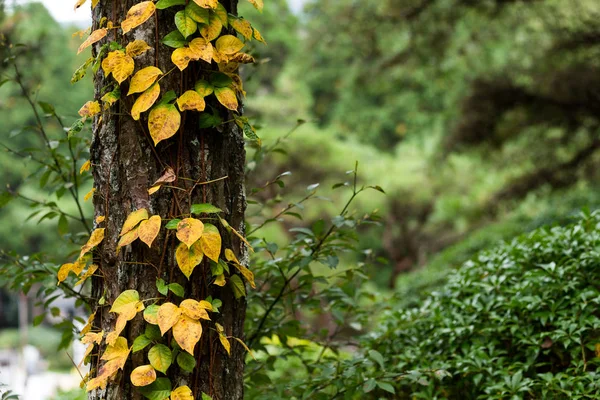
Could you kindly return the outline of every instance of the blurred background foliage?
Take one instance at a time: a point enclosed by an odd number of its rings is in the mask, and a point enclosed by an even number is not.
[[[262,15],[244,2],[239,10],[259,29],[269,45],[251,48],[259,62],[243,69],[248,97],[245,103],[246,113],[256,125],[264,147],[277,145],[269,158],[262,159],[261,152],[248,149],[248,189],[263,187],[285,171],[279,184],[251,194],[268,207],[250,206],[248,214],[251,223],[276,215],[285,204],[304,198],[307,185],[319,183],[326,200],[314,201],[303,210],[303,220],[288,216],[263,231],[264,240],[282,245],[290,239],[290,227],[312,228],[316,220],[332,218],[346,199],[344,192],[328,190],[359,162],[361,183],[383,186],[386,196],[376,192],[357,198],[355,208],[365,211],[378,210],[382,224],[361,226],[357,252],[341,257],[342,268],[358,265],[370,278],[362,283],[371,305],[391,294],[394,301],[375,307],[386,316],[384,309],[420,307],[430,292],[444,287],[449,273],[481,251],[541,227],[573,224],[582,208],[595,209],[600,204],[598,163],[600,142],[600,3],[596,0],[409,0],[397,1],[307,0],[302,11],[293,12],[286,0],[269,0]],[[86,58],[74,56],[81,39],[71,33],[82,28],[56,23],[41,5],[32,3],[10,11],[0,8],[0,34],[27,45],[19,60],[38,101],[51,102],[69,126],[76,118],[76,110],[91,97],[92,85],[88,76],[79,85],[70,85],[71,74]],[[1,184],[35,199],[49,199],[49,190],[37,182],[44,172],[13,152],[30,153],[39,143],[26,126],[34,125],[33,116],[13,82],[0,86],[1,143],[11,149],[0,153]],[[0,212],[1,249],[24,254],[41,251],[59,264],[73,247],[61,240],[55,224],[27,218],[31,210],[5,197]],[[278,368],[284,371],[306,361],[301,358],[276,361]],[[319,359],[320,348],[307,347],[308,358]],[[60,135],[62,126],[49,124],[54,135]],[[384,334],[393,332],[388,314]],[[388,393],[383,383],[376,390]],[[361,325],[354,330],[369,334]],[[0,72],[8,74],[6,62]]]

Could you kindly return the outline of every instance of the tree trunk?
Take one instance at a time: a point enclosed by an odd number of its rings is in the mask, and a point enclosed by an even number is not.
[[[104,216],[105,237],[93,256],[102,277],[93,277],[92,297],[106,300],[97,306],[94,327],[109,332],[114,330],[117,315],[108,311],[111,304],[120,293],[129,289],[138,290],[141,300],[160,297],[156,287],[156,278],[162,278],[168,283],[177,282],[185,288],[185,298],[201,300],[209,296],[222,300],[221,313],[211,313],[211,321],[202,321],[203,334],[195,349],[196,369],[190,375],[181,371],[176,363],[172,364],[167,373],[174,388],[184,385],[191,387],[195,398],[201,398],[202,391],[217,400],[243,399],[243,376],[245,349],[236,341],[231,341],[231,357],[220,344],[214,323],[221,323],[227,336],[242,338],[246,306],[245,297],[237,300],[229,286],[208,285],[211,272],[206,256],[188,280],[178,269],[175,260],[175,232],[164,229],[165,220],[189,215],[192,203],[210,203],[224,211],[223,218],[238,232],[244,232],[244,214],[246,206],[244,187],[244,169],[245,153],[242,132],[234,123],[226,123],[215,129],[199,129],[198,112],[183,112],[180,131],[174,136],[154,146],[147,127],[147,113],[142,114],[140,121],[135,121],[129,116],[134,96],[127,96],[128,80],[121,85],[121,101],[95,119],[90,153],[95,187],[94,201],[95,217]],[[172,49],[160,43],[161,38],[175,29],[174,11],[160,10],[146,22],[124,36],[118,29],[108,31],[108,40],[126,44],[136,39],[144,40],[154,49],[135,59],[136,70],[153,65],[165,72],[175,67],[170,58]],[[164,224],[151,249],[138,240],[116,253],[120,230],[126,218],[131,212],[145,207],[151,215],[161,215]],[[105,390],[97,389],[90,392],[89,399],[141,399],[141,395],[128,379],[131,371],[139,365],[147,364],[147,349],[131,355],[124,368]],[[183,73],[176,70],[160,79],[161,95],[173,89],[178,95],[191,88],[203,70],[211,69],[211,64],[194,61]],[[93,12],[94,30],[104,16],[117,27],[137,0],[100,0]],[[184,191],[164,187],[150,197],[148,190],[168,167],[172,167],[178,179],[168,185],[188,189],[195,183],[226,177],[214,183],[196,186],[190,198]],[[246,250],[238,238],[220,228],[224,248],[231,248],[243,263],[247,260]],[[144,332],[145,324],[141,313],[128,323],[122,334],[131,346],[135,337]],[[115,81],[106,78],[101,68],[95,75],[95,98],[99,99],[105,93],[103,89]],[[221,1],[231,14],[237,13],[237,0]],[[214,105],[221,113],[224,122],[232,119],[216,101]],[[92,368],[99,368],[103,363],[97,356],[92,359]],[[180,299],[169,293],[168,300],[178,303]],[[98,354],[104,352],[104,341]],[[96,43],[94,53],[100,48]]]

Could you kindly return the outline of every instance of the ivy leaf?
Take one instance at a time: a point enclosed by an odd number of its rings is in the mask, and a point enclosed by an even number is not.
[[[195,320],[202,319],[210,320],[206,311],[207,310],[212,310],[212,306],[210,302],[204,301],[199,302],[195,300],[191,299],[186,299],[181,302],[180,307],[182,313],[190,318]]]
[[[216,263],[218,263],[219,257],[221,251],[222,239],[219,232],[218,227],[208,223],[204,225],[204,231],[202,236],[200,240],[202,251],[208,258],[212,260]]]
[[[218,1],[219,0],[192,0],[199,6],[205,8],[209,8],[213,9],[217,7]]]
[[[123,235],[120,239],[118,243],[117,248],[123,247],[128,245],[134,242],[139,236],[139,231],[137,227]]]
[[[189,48],[193,54],[195,60],[201,59],[207,63],[211,63],[213,56],[214,49],[211,43],[207,40],[203,38],[195,38],[189,43]]]
[[[131,212],[124,223],[119,236],[122,236],[133,229],[135,227],[142,221],[148,219],[148,211],[144,208]]]
[[[201,36],[210,42],[211,41],[217,38],[220,34],[223,26],[222,22],[218,16],[213,13],[209,13],[209,20],[208,24],[203,25],[200,31]]]
[[[187,386],[181,386],[171,392],[171,396],[170,399],[173,400],[194,400],[194,398],[192,390]]]
[[[223,54],[230,55],[238,52],[244,47],[244,43],[236,37],[232,35],[225,35],[218,38],[216,42],[216,47],[219,52]]]
[[[181,220],[179,219],[172,219],[166,224],[165,228],[168,229],[173,230],[177,229],[177,227],[179,223]]]
[[[188,47],[183,47],[175,50],[171,55],[171,60],[181,71],[185,70],[188,66],[190,61],[194,61],[197,60],[195,52]]]
[[[177,296],[183,298],[185,294],[184,288],[179,284],[177,283],[172,283],[168,285],[169,290],[172,292]]]
[[[231,86],[233,82],[232,78],[227,75],[227,74],[220,72],[215,72],[211,74],[209,79],[211,84],[215,87],[229,87]]]
[[[144,1],[133,6],[128,10],[126,19],[120,24],[124,34],[128,33],[132,29],[142,24],[148,20],[156,11],[156,7],[153,1]]]
[[[236,299],[246,296],[246,292],[244,284],[240,277],[237,275],[232,275],[229,281],[229,283]]]
[[[146,336],[142,334],[137,337],[136,338],[133,343],[132,349],[133,353],[135,353],[142,350],[150,344],[153,342]]]
[[[181,33],[177,30],[173,31],[168,34],[163,38],[162,43],[172,48],[180,48],[185,47],[186,43],[185,39]]]
[[[134,59],[127,55],[122,50],[117,50],[109,53],[102,63],[103,70],[106,76],[112,74],[116,81],[120,84],[133,73],[135,66]]]
[[[157,315],[158,327],[159,325],[161,335],[163,335],[176,324],[179,319],[181,315],[181,309],[172,303],[168,302],[163,304],[159,308]]]
[[[194,90],[188,90],[177,99],[177,103],[179,107],[180,111],[192,110],[196,111],[200,111],[200,112],[204,110],[206,105],[203,97]]]
[[[179,268],[185,276],[189,279],[195,268],[201,262],[203,258],[203,254],[202,249],[200,242],[196,242],[189,249],[186,244],[182,243],[177,247],[175,256]]]
[[[209,203],[200,203],[198,204],[193,204],[191,207],[191,213],[194,214],[201,214],[205,213],[206,214],[219,213],[223,212],[220,208],[216,207]]]
[[[194,357],[188,353],[186,352],[180,352],[177,357],[176,362],[177,360],[177,363],[181,369],[187,372],[193,372],[194,369],[196,365],[196,361]]]
[[[199,321],[192,319],[185,315],[183,315],[173,327],[173,337],[181,347],[184,350],[193,355],[196,343],[200,340],[202,333],[202,327]]]
[[[237,111],[238,105],[237,97],[234,90],[228,87],[215,87],[215,95],[220,103],[228,109],[233,111]]]
[[[139,237],[141,241],[147,244],[150,249],[153,242],[157,236],[160,230],[161,224],[161,217],[157,215],[151,217],[147,220],[142,221],[138,229],[139,233]]]
[[[159,327],[156,325],[147,324],[146,326],[144,334],[148,339],[153,340],[159,340],[161,339],[161,335]]]
[[[101,28],[103,29],[98,29],[92,32],[88,38],[80,45],[78,49],[77,54],[79,54],[85,49],[91,45],[99,41],[106,36],[108,32],[107,29]]]
[[[81,108],[78,113],[80,116],[85,117],[91,117],[101,112],[101,108],[99,103],[96,101],[87,101]]]
[[[152,367],[157,370],[165,374],[171,364],[172,357],[171,351],[167,346],[160,344],[154,346],[149,350],[148,355],[148,359]]]
[[[253,30],[250,22],[242,18],[229,17],[229,24],[239,33],[246,39],[249,40],[251,39],[253,34]]]
[[[159,83],[155,83],[148,89],[138,97],[132,107],[131,114],[133,119],[137,121],[140,117],[141,113],[145,112],[152,107],[158,98],[160,94],[160,87]]]
[[[90,237],[87,242],[84,246],[82,246],[80,254],[80,258],[96,246],[101,243],[104,238],[104,233],[105,229],[103,228],[97,228],[91,233]]]
[[[181,124],[181,116],[175,107],[170,104],[162,104],[164,105],[159,105],[153,108],[149,115],[148,123],[150,134],[154,142],[155,146],[161,141],[169,138],[176,134]]]
[[[204,224],[200,220],[193,218],[185,218],[179,222],[176,235],[181,242],[186,244],[188,248],[192,246],[202,235],[204,230]]]
[[[158,314],[159,306],[155,304],[151,305],[149,305],[144,311],[143,316],[145,321],[151,324],[156,325],[158,324]],[[157,281],[157,285],[158,287],[158,283]]]
[[[186,38],[196,32],[197,28],[197,22],[192,19],[186,12],[186,10],[181,10],[175,14],[175,23],[177,28],[184,38]]]
[[[154,84],[160,75],[164,73],[158,68],[153,66],[149,66],[142,69],[137,72],[132,78],[129,89],[128,95],[136,93],[144,92]]]
[[[227,11],[224,6],[220,3],[217,3],[217,5],[215,9],[214,8],[214,12],[221,21],[224,27],[228,27],[228,15]]]
[[[248,0],[257,10],[262,12],[264,5],[263,0]]]
[[[162,400],[167,399],[170,395],[172,386],[170,381],[168,378],[160,377],[154,382],[150,385],[143,387],[139,389],[142,394],[149,400]]]
[[[157,9],[161,9],[160,10],[168,8],[174,6],[185,5],[186,1],[184,0],[159,0],[155,5]]]
[[[150,365],[143,365],[134,369],[130,375],[130,379],[133,385],[138,387],[142,386],[146,386],[150,384],[156,380],[156,372],[154,368]]]
[[[206,112],[204,112],[200,114],[199,119],[199,128],[203,129],[204,128],[212,128],[218,126],[222,123],[222,120],[220,116],[216,114],[217,113],[213,114]]]
[[[136,39],[128,44],[127,45],[125,50],[127,55],[128,55],[133,58],[139,56],[143,54],[147,51],[153,49],[143,40]]]
[[[195,91],[203,97],[205,97],[213,93],[214,89],[213,85],[208,82],[204,80],[200,80],[196,82],[195,87]]]
[[[205,8],[200,7],[200,6],[193,2],[189,2],[185,9],[187,15],[191,18],[197,23],[206,24],[209,22],[209,10]]]

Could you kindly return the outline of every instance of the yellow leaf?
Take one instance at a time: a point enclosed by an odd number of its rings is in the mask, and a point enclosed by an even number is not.
[[[190,318],[195,320],[202,319],[210,320],[206,311],[206,307],[203,307],[200,302],[192,299],[186,299],[180,303],[180,308],[183,314]]]
[[[173,337],[182,349],[193,355],[196,343],[200,340],[202,333],[202,327],[200,322],[183,315],[173,327]]]
[[[154,142],[155,146],[161,141],[169,138],[176,134],[180,126],[181,120],[181,116],[175,107],[170,104],[164,104],[153,108],[149,115],[148,123],[150,134]]]
[[[139,236],[139,230],[140,229],[136,228],[132,230],[123,235],[120,239],[117,246],[118,248],[126,246],[134,242]]]
[[[115,103],[120,99],[120,88],[119,90],[115,90],[107,93],[103,95],[101,99],[105,104],[104,103],[104,108],[107,109]]]
[[[190,61],[194,61],[198,59],[195,52],[188,47],[183,47],[174,50],[171,55],[171,59],[174,64],[182,71],[187,68]]]
[[[131,83],[129,86],[129,93],[127,93],[127,97],[128,96],[134,93],[139,93],[143,92],[147,89],[154,84],[160,75],[162,75],[162,71],[158,68],[154,67],[146,67],[138,71],[131,79]]]
[[[238,264],[240,263],[235,255],[231,249],[226,249],[225,252],[225,256],[227,261],[233,262]]]
[[[77,286],[83,283],[90,277],[91,277],[98,268],[99,267],[95,264],[91,264],[88,269],[78,282],[76,282],[74,286]]]
[[[130,376],[131,382],[134,386],[146,386],[150,384],[156,380],[156,372],[154,368],[150,365],[143,365],[138,367],[133,370]]]
[[[178,223],[176,237],[182,242],[186,244],[188,248],[198,240],[202,236],[204,229],[204,224],[200,220],[193,218],[185,218]]]
[[[160,94],[160,88],[159,83],[156,83],[153,85],[138,97],[133,106],[131,112],[132,118],[136,121],[140,119],[140,114],[146,111],[152,107],[158,98]]]
[[[148,189],[148,194],[151,195],[158,191],[161,187],[163,185],[155,185],[157,186],[152,186],[152,187]]]
[[[101,112],[101,108],[99,103],[96,101],[87,101],[81,108],[78,112],[80,116],[85,117],[91,117]]]
[[[134,40],[133,42],[129,43],[126,47],[126,54],[133,58],[143,54],[147,51],[153,49],[143,40]]]
[[[187,386],[181,386],[171,392],[170,396],[170,400],[194,400],[193,393],[191,389]]]
[[[219,334],[219,338],[221,343],[229,355],[230,355],[230,343],[226,336],[223,334]]]
[[[135,66],[134,60],[128,55],[126,55],[123,51],[117,50],[109,53],[102,63],[102,67],[107,77],[112,73],[112,74],[115,79],[120,84],[132,74],[134,70]]]
[[[97,224],[98,224],[102,223],[105,219],[105,216],[97,216],[95,220]]]
[[[186,244],[182,243],[177,247],[175,256],[178,266],[184,275],[189,279],[195,268],[203,259],[203,255],[201,247],[199,242],[192,244],[191,248],[188,248]]]
[[[220,103],[227,108],[234,111],[237,111],[238,103],[236,95],[234,90],[229,87],[225,87],[221,88],[217,87],[215,90],[215,94]]]
[[[203,97],[195,91],[191,90],[188,90],[176,100],[179,107],[180,111],[192,110],[199,111],[203,111],[206,105]]]
[[[224,274],[220,274],[222,275],[217,276],[216,280],[215,278],[214,284],[221,287],[225,286],[226,282],[226,280]]]
[[[95,313],[92,313],[88,319],[86,323],[86,324],[81,331],[81,334],[84,335],[88,333],[92,328],[94,319],[95,317]]]
[[[255,59],[250,55],[245,53],[239,53],[232,55],[229,59],[230,62],[246,64],[254,63]]]
[[[218,1],[219,0],[192,0],[199,6],[205,8],[209,8],[214,9],[217,7]]]
[[[214,12],[221,21],[224,27],[228,27],[228,15],[227,11],[223,5],[217,2],[217,6]]]
[[[101,359],[107,361],[98,371],[97,377],[87,382],[86,390],[89,391],[99,387],[104,388],[106,386],[108,379],[116,373],[120,369],[122,369],[127,359],[130,350],[128,346],[127,341],[124,337],[118,337],[114,342],[114,344],[107,347]]]
[[[247,345],[240,339],[236,337],[233,337],[234,340],[238,341],[251,356],[255,361],[256,359],[253,353]]]
[[[209,18],[209,23],[204,25],[200,30],[200,35],[206,39],[206,40],[211,41],[217,38],[220,34],[223,26],[222,22],[219,17],[215,14],[211,14]]]
[[[75,4],[74,9],[75,11],[84,4],[88,0],[78,0]]]
[[[148,245],[150,249],[152,244],[159,232],[161,225],[161,216],[156,215],[146,220],[141,222],[138,231],[140,240]]]
[[[94,247],[101,243],[104,238],[104,233],[105,229],[103,228],[97,228],[92,232],[90,237],[86,244],[81,248],[80,257],[81,257],[88,252]]]
[[[144,308],[143,302],[139,301],[135,301],[124,305],[119,308],[119,311],[114,311],[111,309],[112,312],[115,312],[119,315],[116,322],[115,330],[107,335],[106,340],[107,344],[114,344],[117,338],[125,327],[127,322],[134,318],[138,312],[143,310]]]
[[[92,0],[92,9],[96,9],[95,8],[99,2],[99,0]]]
[[[180,317],[182,312],[181,309],[174,304],[169,302],[168,302],[161,305],[158,311],[157,316],[157,321],[162,335],[163,335],[176,324]]]
[[[217,263],[218,263],[219,257],[221,251],[221,247],[222,241],[220,234],[217,227],[211,224],[205,224],[203,234],[200,240],[202,251],[207,257]]]
[[[236,63],[231,62],[233,63],[218,63],[219,71],[229,74],[235,73],[237,70],[239,65]]]
[[[128,95],[135,93],[145,92],[151,86],[155,83],[159,76],[164,73],[158,68],[153,66],[149,66],[138,71],[133,77],[130,84]]]
[[[120,233],[120,236],[122,236],[133,229],[135,227],[142,221],[148,219],[149,215],[148,216],[148,211],[144,208],[132,212],[128,215]]]
[[[238,52],[244,47],[244,43],[236,37],[232,35],[225,35],[218,38],[216,42],[216,47],[219,52],[223,54],[230,55]]]
[[[223,54],[221,54],[215,47],[213,50],[213,61],[214,61],[220,64],[227,63],[228,63],[229,60],[227,56]]]
[[[79,173],[82,174],[83,174],[83,172],[89,171],[89,170],[91,166],[91,161],[89,160],[87,160],[82,166],[80,169]]]
[[[263,9],[263,0],[248,0],[257,10],[262,11]]]
[[[138,291],[134,290],[126,290],[119,295],[115,300],[110,310],[108,311],[115,313],[121,313],[127,310],[127,307],[132,304],[136,304],[140,301],[139,299],[139,295]]]
[[[266,45],[267,44],[265,40],[260,33],[256,28],[253,28],[253,35],[255,39],[262,43]]]
[[[108,32],[107,29],[102,28],[104,29],[98,29],[92,32],[88,38],[82,43],[78,49],[77,54],[79,54],[86,48],[94,43],[98,42],[100,40],[106,36]]]
[[[155,13],[156,9],[155,4],[151,1],[145,1],[135,5],[129,9],[126,19],[122,22],[121,26],[124,34],[128,33],[132,29],[142,24],[146,21]]]
[[[195,60],[201,59],[209,63],[212,61],[213,53],[213,47],[211,43],[207,40],[203,38],[195,38],[190,42],[189,47],[193,55]]]
[[[239,264],[235,263],[234,264],[234,265],[240,272],[249,283],[252,288],[256,290],[256,285],[254,281],[254,275],[252,271],[251,271],[247,268]]]
[[[234,29],[248,40],[252,39],[253,30],[251,25],[250,22],[244,19],[240,18],[230,18],[229,21],[230,24]]]
[[[88,201],[93,195],[96,190],[97,189],[93,188],[84,196],[84,201]]]
[[[195,91],[203,97],[205,97],[213,93],[214,89],[213,85],[208,82],[204,80],[200,80],[196,82],[195,87]]]
[[[73,268],[74,263],[66,263],[62,265],[58,271],[57,275],[58,277],[58,284],[59,284],[65,280],[68,276],[69,272],[71,272]]]

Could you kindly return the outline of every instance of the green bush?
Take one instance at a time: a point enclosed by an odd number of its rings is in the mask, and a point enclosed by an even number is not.
[[[421,307],[404,310],[390,311],[384,319],[384,327],[371,338],[369,345],[383,354],[388,368],[392,368],[398,373],[393,380],[397,392],[412,398],[474,398],[486,399],[531,398],[600,398],[598,371],[600,348],[600,312],[597,307],[600,300],[600,212],[585,216],[572,226],[537,230],[477,256],[450,275],[448,282],[443,288],[427,297]]]

